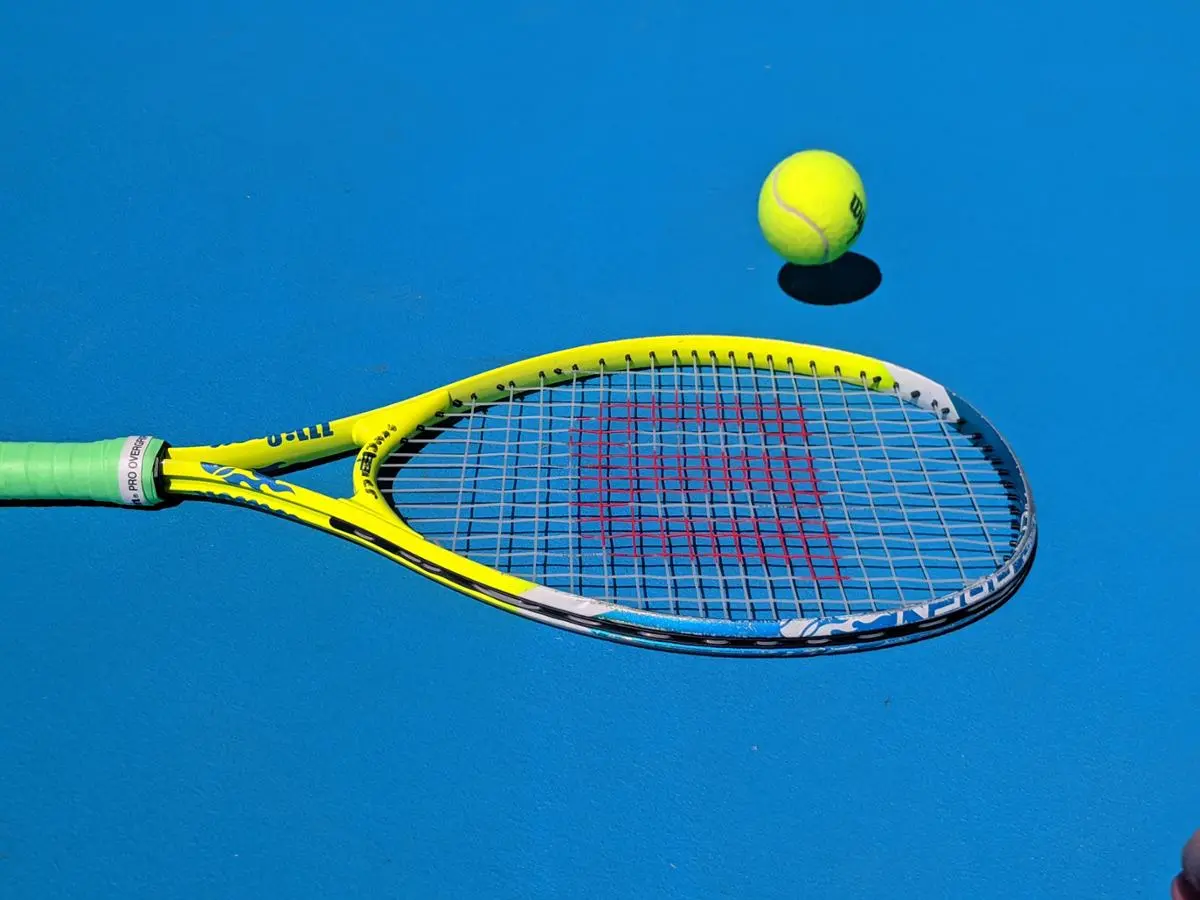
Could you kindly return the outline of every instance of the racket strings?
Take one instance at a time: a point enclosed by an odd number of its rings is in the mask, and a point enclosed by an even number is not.
[[[903,402],[897,395],[787,367],[724,368],[693,357],[650,367],[576,372],[570,380],[491,404],[465,405],[456,415],[426,427],[384,462],[378,482],[400,514],[424,536],[447,549],[534,582],[581,595],[674,614],[746,618],[779,618],[877,610],[943,595],[992,572],[1005,560],[1017,535],[1016,498],[982,447],[932,413]]]

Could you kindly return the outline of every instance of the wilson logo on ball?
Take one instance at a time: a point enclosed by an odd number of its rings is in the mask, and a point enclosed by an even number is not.
[[[853,194],[849,205],[849,209],[857,224],[854,237],[857,237],[864,227],[865,221],[865,208],[862,200],[857,193]]]

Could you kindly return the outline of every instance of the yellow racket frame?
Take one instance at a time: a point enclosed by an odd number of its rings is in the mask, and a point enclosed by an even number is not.
[[[934,633],[1007,596],[1023,579],[1036,543],[1032,499],[1019,465],[1000,437],[973,409],[935,382],[899,366],[856,353],[819,346],[763,338],[714,335],[677,335],[609,341],[548,353],[477,374],[378,409],[234,443],[187,447],[163,446],[153,480],[162,499],[195,497],[242,504],[301,522],[370,548],[437,582],[497,608],[579,632],[647,647],[733,655],[803,655],[912,639],[915,632]],[[655,617],[612,604],[559,592],[502,572],[452,552],[424,538],[393,511],[376,483],[380,465],[405,439],[466,403],[498,401],[517,392],[568,381],[580,373],[650,368],[680,358],[710,368],[736,367],[793,371],[799,375],[841,379],[876,391],[893,393],[950,421],[958,421],[964,408],[971,413],[973,427],[984,428],[1021,480],[1026,498],[1021,542],[1008,565],[987,584],[971,585],[953,597],[872,615],[791,620],[764,634],[759,622],[723,622],[717,635],[712,620],[675,618],[667,631]],[[291,468],[355,453],[350,496],[330,497],[277,477]]]

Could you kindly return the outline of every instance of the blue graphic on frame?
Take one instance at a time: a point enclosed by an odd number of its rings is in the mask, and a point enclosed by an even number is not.
[[[228,466],[224,466],[208,463],[201,463],[202,469],[209,474],[214,475],[231,485],[245,488],[260,492],[267,488],[276,493],[292,493],[293,489],[289,485],[266,476]]]

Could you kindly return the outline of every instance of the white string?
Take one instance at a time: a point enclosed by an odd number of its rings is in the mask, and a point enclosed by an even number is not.
[[[652,371],[625,369],[577,373],[559,385],[507,396],[490,405],[469,402],[415,436],[380,466],[379,485],[408,524],[437,544],[516,576],[567,591],[638,607],[726,618],[773,617],[873,610],[947,593],[999,567],[1016,534],[1012,496],[985,451],[934,412],[905,403],[896,393],[798,371],[789,359],[787,369],[700,364],[695,357],[657,361]],[[614,478],[620,485],[615,494],[605,488]]]

